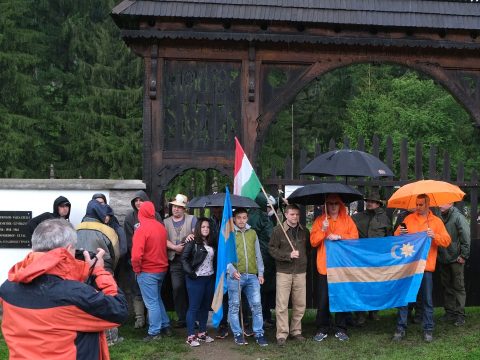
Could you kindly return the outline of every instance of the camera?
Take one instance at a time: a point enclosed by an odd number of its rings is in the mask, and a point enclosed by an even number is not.
[[[86,250],[84,249],[76,249],[75,252],[75,258],[79,260],[85,261],[85,258],[83,252]],[[90,258],[93,259],[96,255],[96,253],[89,251],[88,251]]]

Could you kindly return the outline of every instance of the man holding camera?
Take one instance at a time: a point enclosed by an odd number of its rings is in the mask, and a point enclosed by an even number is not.
[[[116,327],[128,318],[128,308],[126,298],[118,288],[111,274],[104,269],[104,250],[99,249],[93,260],[87,251],[83,252],[84,260],[78,260],[74,257],[77,240],[76,232],[68,222],[62,219],[53,219],[42,222],[35,230],[32,237],[32,250],[25,259],[12,267],[8,275],[8,279],[0,288],[0,298],[4,311],[2,325],[2,331],[10,352],[9,360],[24,359],[32,359],[67,360],[72,359],[91,360],[96,359],[101,360],[110,359],[104,330]],[[94,283],[95,287],[85,283],[90,277]]]
[[[422,296],[422,306],[424,339],[427,343],[433,341],[433,330],[434,326],[433,317],[433,298],[432,294],[433,288],[433,282],[432,278],[436,263],[438,246],[443,247],[449,246],[451,242],[451,238],[446,229],[442,220],[433,214],[429,209],[430,201],[429,197],[425,194],[417,195],[415,212],[407,216],[396,230],[394,235],[400,235],[425,231],[431,239],[431,244],[421,285],[419,291]],[[397,341],[402,341],[406,334],[408,311],[408,305],[398,308],[397,327],[392,340]]]

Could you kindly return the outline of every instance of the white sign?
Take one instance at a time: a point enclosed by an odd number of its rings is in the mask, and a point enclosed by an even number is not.
[[[60,196],[64,196],[70,201],[71,205],[70,221],[73,226],[77,226],[81,221],[85,214],[87,205],[95,193],[102,192],[106,197],[108,203],[110,195],[109,191],[89,190],[24,190],[17,189],[13,190],[6,190],[0,189],[0,211],[32,211],[32,218],[46,212],[53,212],[53,204],[55,199]],[[4,282],[7,278],[9,269],[16,263],[22,260],[28,253],[31,249],[0,249],[0,284]]]

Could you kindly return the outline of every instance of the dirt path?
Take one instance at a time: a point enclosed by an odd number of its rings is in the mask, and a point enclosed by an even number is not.
[[[235,345],[232,338],[227,339],[217,340],[215,342],[208,344],[203,344],[200,346],[192,349],[185,357],[185,359],[192,360],[238,360],[267,359],[265,358],[259,358],[258,355],[249,355],[241,353],[236,347],[239,345]],[[246,346],[258,346],[255,344],[251,343]]]

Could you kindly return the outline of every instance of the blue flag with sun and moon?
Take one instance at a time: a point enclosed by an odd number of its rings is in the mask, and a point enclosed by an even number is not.
[[[411,302],[415,302],[421,283],[431,242],[431,238],[425,232],[411,234],[378,238],[365,238],[352,240],[336,241],[326,240],[327,271],[330,311],[333,312],[380,310],[403,306]]]
[[[223,297],[227,290],[227,264],[237,262],[237,258],[235,241],[233,217],[229,189],[226,187],[224,204],[221,225],[219,234],[217,254],[217,268],[214,295],[211,306],[213,311],[212,320],[213,326],[217,328],[219,325],[223,317]]]

